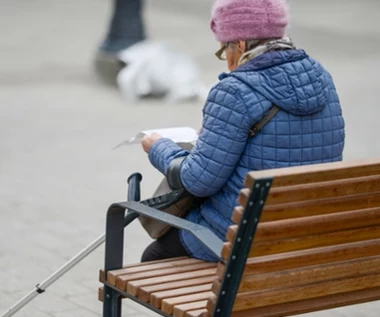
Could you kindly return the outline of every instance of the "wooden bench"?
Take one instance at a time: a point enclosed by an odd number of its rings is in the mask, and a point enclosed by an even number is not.
[[[235,208],[232,218],[235,225],[230,225],[225,242],[221,246],[216,240],[204,242],[215,252],[220,247],[220,262],[216,264],[189,258],[179,258],[132,265],[121,268],[120,258],[114,270],[101,271],[100,278],[105,288],[100,290],[99,299],[104,301],[103,316],[119,316],[121,309],[121,297],[127,297],[164,316],[189,317],[224,316],[242,317],[255,316],[266,317],[287,316],[378,300],[380,299],[380,160],[342,162],[254,172],[249,173],[239,197],[240,206]],[[140,214],[160,216],[156,211],[135,202],[116,204],[121,209],[129,208]],[[195,232],[200,240],[210,237]]]

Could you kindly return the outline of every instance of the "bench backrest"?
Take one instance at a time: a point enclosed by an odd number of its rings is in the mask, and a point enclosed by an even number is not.
[[[332,163],[255,172],[249,173],[246,179],[246,189],[242,189],[239,200],[242,207],[235,208],[232,219],[237,225],[230,226],[222,253],[225,263],[219,263],[217,271],[218,278],[213,285],[214,297],[208,301],[208,312],[214,316],[259,316],[264,317],[285,316],[380,299],[380,160]]]

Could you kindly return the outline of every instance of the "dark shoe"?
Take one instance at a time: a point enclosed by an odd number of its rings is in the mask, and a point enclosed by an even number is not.
[[[125,67],[125,63],[118,59],[116,53],[110,53],[102,51],[97,51],[94,62],[94,69],[96,74],[100,80],[108,85],[117,86],[116,78],[121,69]]]

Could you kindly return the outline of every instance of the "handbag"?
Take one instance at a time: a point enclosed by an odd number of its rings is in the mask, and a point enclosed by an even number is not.
[[[170,187],[166,177],[161,182],[154,193],[152,198],[147,200],[147,205],[155,205],[158,201],[158,204],[168,206],[163,208],[158,207],[157,209],[174,216],[178,217],[185,218],[189,211],[197,208],[201,206],[203,201],[208,198],[201,198],[193,196],[185,190],[177,190],[176,195],[170,195],[174,190]],[[158,239],[170,231],[172,227],[164,223],[154,219],[143,216],[139,216],[139,220],[141,224],[150,237],[154,239]]]
[[[158,201],[165,207],[157,209],[177,217],[185,218],[190,211],[195,209],[201,207],[204,202],[207,198],[196,197],[187,192],[183,187],[178,189],[179,185],[172,186],[168,185],[176,182],[167,180],[172,178],[169,170],[168,174],[161,182],[155,191],[152,198],[142,202],[152,206]],[[158,239],[162,237],[173,228],[169,225],[154,219],[143,216],[139,216],[139,220],[141,224],[150,237],[154,239]],[[255,136],[277,113],[280,109],[274,104],[269,111],[260,122],[251,127],[249,134],[249,138]],[[173,191],[177,191],[175,195],[170,195]]]

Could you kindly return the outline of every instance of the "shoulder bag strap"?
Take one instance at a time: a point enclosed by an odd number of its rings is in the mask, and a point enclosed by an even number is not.
[[[250,138],[258,134],[261,130],[280,110],[278,106],[274,105],[273,105],[271,109],[269,111],[264,117],[261,121],[252,126],[249,133],[249,138]]]

